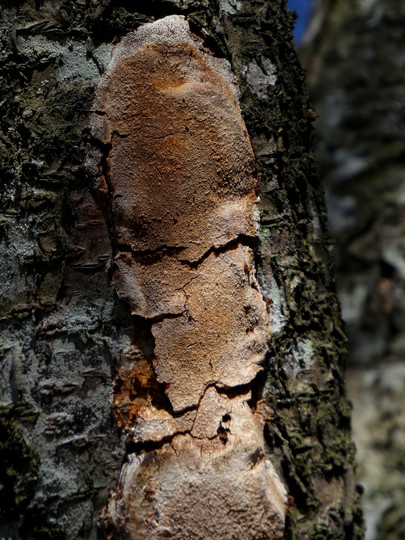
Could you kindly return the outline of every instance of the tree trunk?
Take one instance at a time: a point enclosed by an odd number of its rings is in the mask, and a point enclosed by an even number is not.
[[[404,536],[405,479],[401,473],[405,448],[403,439],[404,423],[405,340],[404,177],[404,76],[403,29],[405,21],[404,2],[392,1],[387,3],[376,0],[372,2],[319,2],[316,20],[320,22],[312,34],[305,55],[314,102],[320,115],[318,153],[327,191],[331,228],[336,240],[336,262],[338,286],[349,342],[348,390],[354,405],[354,437],[358,448],[359,478],[365,489],[364,505],[368,539],[396,539]]]
[[[1,13],[1,72],[2,274],[2,332],[1,463],[0,519],[2,536],[20,538],[92,538],[98,534],[118,538],[362,538],[362,523],[354,472],[354,448],[350,438],[350,409],[344,394],[343,371],[345,344],[336,298],[322,190],[312,150],[311,112],[291,37],[292,20],[284,1],[171,0],[144,2],[67,0],[58,2],[20,2],[18,8],[4,2]]]

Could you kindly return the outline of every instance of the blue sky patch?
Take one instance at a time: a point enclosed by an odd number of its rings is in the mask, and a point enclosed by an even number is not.
[[[294,40],[297,45],[300,42],[306,30],[308,25],[313,3],[312,0],[288,0],[288,6],[291,11],[296,11],[298,17],[295,24],[294,35]]]

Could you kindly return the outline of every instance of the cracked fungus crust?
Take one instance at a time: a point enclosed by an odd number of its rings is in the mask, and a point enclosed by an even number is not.
[[[109,185],[113,235],[117,247],[112,281],[120,298],[128,304],[134,317],[134,344],[122,355],[114,390],[114,409],[117,421],[137,447],[122,470],[119,490],[114,494],[105,513],[105,526],[124,538],[283,538],[285,492],[266,454],[260,422],[248,404],[251,397],[250,386],[264,360],[270,331],[266,306],[255,278],[252,245],[257,226],[256,165],[251,145],[235,96],[237,92],[228,64],[209,55],[191,34],[185,18],[172,16],[140,28],[119,43],[97,91],[92,119],[92,135],[106,146],[100,178]]]
[[[167,246],[177,249],[184,260],[195,261],[202,257],[210,248],[222,246],[242,234],[254,236],[256,231],[256,221],[253,214],[257,198],[255,191],[256,184],[255,161],[248,135],[237,103],[231,88],[218,71],[209,65],[193,42],[153,42],[142,45],[135,41],[134,53],[121,56],[117,53],[107,77],[102,82],[95,105],[97,112],[93,120],[95,135],[111,147],[108,157],[108,165],[112,191],[112,208],[117,242],[136,252],[154,250]],[[127,38],[125,45],[131,45]]]

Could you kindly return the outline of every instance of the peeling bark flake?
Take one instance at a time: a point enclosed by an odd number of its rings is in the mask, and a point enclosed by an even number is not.
[[[109,65],[97,90],[91,122],[92,136],[105,146],[101,179],[108,181],[110,201],[110,226],[116,251],[112,281],[119,297],[129,305],[134,321],[134,343],[123,353],[114,388],[114,411],[118,423],[135,446],[121,472],[119,489],[112,495],[104,514],[105,529],[114,537],[135,539],[170,538],[283,538],[286,492],[265,452],[261,423],[250,407],[250,387],[265,358],[270,331],[266,305],[255,277],[252,244],[257,232],[257,178],[255,158],[237,100],[238,90],[228,62],[213,58],[192,35],[185,18],[171,15],[126,36],[115,48]],[[89,170],[100,169],[90,163]]]

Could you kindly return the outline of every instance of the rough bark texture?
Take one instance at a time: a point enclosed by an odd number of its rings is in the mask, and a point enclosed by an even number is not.
[[[349,394],[354,406],[354,435],[358,450],[360,482],[365,486],[365,513],[368,539],[395,539],[404,537],[405,479],[403,473],[405,403],[403,397],[405,374],[405,274],[404,152],[405,56],[403,44],[403,30],[405,22],[405,6],[401,1],[376,1],[319,2],[317,21],[308,50],[305,54],[311,88],[316,108],[320,115],[318,151],[328,196],[330,223],[336,239],[336,264],[340,297],[349,340],[349,367],[347,375]]]
[[[20,2],[18,7],[2,3],[1,96],[2,251],[3,299],[2,429],[1,458],[8,466],[1,479],[2,534],[27,538],[88,538],[96,535],[96,524],[107,501],[107,487],[114,488],[124,454],[132,475],[140,474],[137,465],[146,451],[154,460],[145,474],[154,474],[159,468],[163,484],[173,486],[174,467],[159,466],[159,441],[124,442],[112,417],[112,391],[115,377],[115,413],[122,428],[138,416],[145,400],[157,409],[168,410],[167,399],[159,386],[166,376],[148,361],[150,326],[132,314],[131,297],[118,273],[141,275],[148,271],[132,259],[132,235],[128,253],[117,242],[111,188],[102,183],[98,167],[84,169],[85,155],[102,156],[102,169],[108,166],[106,147],[86,150],[94,92],[110,60],[112,45],[144,24],[171,14],[188,15],[191,28],[205,49],[218,58],[227,58],[239,82],[241,111],[259,164],[261,197],[258,241],[243,247],[232,246],[245,270],[236,280],[257,281],[262,304],[269,306],[271,337],[262,370],[243,392],[224,396],[213,386],[205,393],[202,419],[175,415],[159,428],[164,432],[188,431],[191,422],[201,438],[212,436],[205,431],[214,403],[217,426],[219,409],[223,439],[232,428],[246,443],[263,449],[256,475],[264,477],[261,468],[270,463],[288,490],[289,502],[284,534],[285,538],[361,538],[362,528],[354,475],[354,452],[350,437],[350,411],[343,389],[344,342],[334,288],[322,192],[312,151],[311,119],[303,78],[291,41],[291,19],[284,2],[213,1],[83,2],[66,0],[58,2]],[[238,478],[249,474],[231,441],[225,445],[215,433],[213,444],[219,444]],[[216,519],[223,520],[221,505],[233,498],[231,486],[227,493],[217,492]],[[173,493],[173,511],[184,513],[190,509]],[[196,441],[182,448],[190,462],[196,459]],[[139,495],[123,491],[119,499],[113,494],[108,505],[125,503],[125,498]],[[226,424],[233,413],[251,424]],[[255,538],[272,538],[270,530],[258,529]],[[220,530],[216,533],[201,530],[200,535],[232,537]],[[213,473],[209,468],[200,471],[199,478]],[[231,237],[238,237],[240,230],[230,228]],[[175,440],[167,452],[176,454]],[[246,524],[253,513],[245,508]],[[137,346],[142,339],[146,344],[143,351]],[[210,256],[204,262],[209,274]],[[207,247],[223,245],[213,240]],[[113,282],[123,300],[115,295]],[[110,263],[117,254],[116,268]]]

